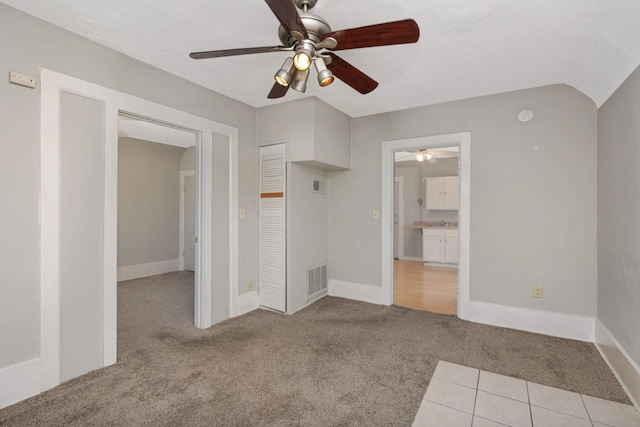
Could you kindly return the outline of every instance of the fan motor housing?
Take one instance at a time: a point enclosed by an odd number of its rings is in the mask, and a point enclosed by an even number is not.
[[[312,9],[316,4],[318,0],[293,0],[293,2],[299,9],[303,10],[303,11]]]
[[[308,12],[299,12],[303,24],[309,35],[309,39],[317,43],[324,34],[331,32],[331,29],[327,21],[315,14]],[[283,45],[290,47],[294,46],[297,42],[297,39],[293,38],[281,25],[278,30],[278,35]]]

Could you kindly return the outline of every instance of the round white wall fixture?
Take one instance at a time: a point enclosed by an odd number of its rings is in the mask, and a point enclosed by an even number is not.
[[[533,119],[535,115],[533,111],[528,109],[523,109],[517,114],[517,118],[519,122],[523,123],[527,123]]]

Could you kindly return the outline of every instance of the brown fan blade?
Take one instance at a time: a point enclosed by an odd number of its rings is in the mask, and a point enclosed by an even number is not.
[[[414,43],[418,41],[420,32],[417,23],[412,19],[405,20],[367,26],[344,30],[337,31],[325,34],[321,40],[331,37],[337,40],[338,44],[336,48],[332,49],[333,51],[350,49],[382,46],[399,44]]]
[[[359,70],[336,55],[328,52],[327,55],[331,56],[332,60],[327,66],[334,75],[348,85],[362,94],[366,94],[374,90],[378,86],[377,82]]]
[[[289,88],[289,86],[283,86],[276,82],[272,88],[270,92],[267,97],[269,99],[274,99],[283,97],[287,92]]]
[[[290,34],[294,31],[296,31],[302,34],[304,39],[308,39],[308,33],[302,22],[301,18],[297,11],[296,7],[291,0],[265,0],[286,31]]]
[[[208,51],[190,53],[189,56],[194,59],[202,59],[224,57],[241,55],[283,51],[292,50],[284,46],[274,46],[272,47],[266,47],[244,48]]]

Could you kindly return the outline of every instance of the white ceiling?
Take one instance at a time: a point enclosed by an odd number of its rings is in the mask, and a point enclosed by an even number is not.
[[[220,0],[1,0],[7,4],[133,57],[253,106],[262,107],[313,95],[354,117],[551,84],[564,83],[579,89],[600,106],[640,63],[640,1],[630,0],[319,0],[313,12],[325,18],[335,30],[410,18],[418,22],[422,36],[417,44],[343,51],[338,54],[379,82],[379,88],[367,95],[361,95],[339,81],[326,88],[319,88],[311,76],[306,95],[291,90],[279,101],[265,98],[273,83],[273,76],[288,54],[282,52],[203,60],[191,60],[187,53],[195,51],[278,45],[277,28],[279,23],[263,0],[224,1]]]

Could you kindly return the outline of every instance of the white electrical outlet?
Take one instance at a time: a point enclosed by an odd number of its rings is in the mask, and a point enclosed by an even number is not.
[[[35,88],[36,84],[36,79],[33,77],[19,72],[11,71],[10,74],[10,82],[14,84],[23,86],[31,88]]]

